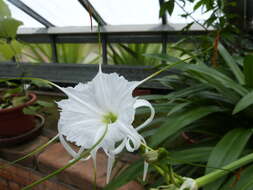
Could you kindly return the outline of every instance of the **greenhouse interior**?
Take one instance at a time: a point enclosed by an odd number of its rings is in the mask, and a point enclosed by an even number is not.
[[[253,61],[253,2],[248,0],[85,0],[0,0],[0,190],[94,190],[98,189],[115,190],[253,190],[253,126]]]

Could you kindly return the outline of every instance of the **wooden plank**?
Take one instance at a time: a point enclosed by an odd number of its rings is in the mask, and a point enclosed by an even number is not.
[[[41,78],[49,80],[53,82],[66,84],[67,85],[75,84],[79,82],[87,82],[93,79],[96,74],[97,74],[98,70],[98,65],[86,64],[58,64],[60,63],[52,64],[38,64],[20,63],[16,63],[9,62],[5,63],[0,63],[0,78],[30,77]],[[153,73],[157,70],[149,66],[127,66],[123,65],[119,66],[111,65],[103,65],[103,72],[107,73],[111,73],[115,72],[123,76],[130,81],[140,81]],[[154,80],[151,80],[141,85],[142,88],[157,89],[166,89],[160,83]],[[158,78],[176,72],[172,70],[173,71],[167,71],[162,73],[155,78]]]

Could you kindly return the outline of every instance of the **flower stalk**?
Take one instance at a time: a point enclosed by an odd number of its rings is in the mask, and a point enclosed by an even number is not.
[[[105,137],[108,130],[108,126],[107,124],[103,134],[93,146],[89,149],[85,151],[78,157],[72,160],[67,164],[63,167],[55,171],[35,182],[23,188],[22,190],[28,190],[39,184],[43,182],[60,173],[66,169],[70,167],[79,161],[83,158],[87,157],[91,154],[89,153],[98,146],[104,138]]]
[[[198,187],[202,187],[212,182],[213,182],[218,179],[229,173],[229,171],[233,171],[241,167],[242,166],[247,164],[253,161],[253,153],[251,153],[223,167],[222,169],[216,170],[204,176],[200,177],[196,179],[196,184],[197,182]]]

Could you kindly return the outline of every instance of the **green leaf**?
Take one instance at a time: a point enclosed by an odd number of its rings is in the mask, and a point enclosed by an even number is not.
[[[21,43],[15,40],[13,40],[9,43],[5,43],[0,45],[0,53],[6,60],[10,60],[11,59],[15,56],[19,55],[21,53],[22,49],[22,47],[23,47]]]
[[[105,190],[115,190],[122,186],[123,185],[139,176],[143,171],[143,160],[140,160],[133,164],[132,164],[127,168],[118,176],[113,179],[104,189]]]
[[[23,113],[29,115],[34,115],[38,113],[39,107],[37,106],[31,106],[23,108]]]
[[[162,97],[168,99],[170,100],[171,99],[183,98],[189,96],[191,96],[195,94],[208,89],[206,85],[202,84],[196,84],[198,85],[193,85],[184,89],[175,91],[176,92],[172,92],[165,96]]]
[[[244,84],[244,80],[245,81],[243,73],[238,66],[235,60],[234,59],[225,48],[221,43],[219,43],[218,48],[219,52],[225,61],[226,63],[233,73],[237,80],[240,84]]]
[[[183,66],[186,67],[188,73],[189,72],[192,76],[196,75],[197,77],[201,77],[202,81],[200,82],[210,85],[210,84],[214,86],[216,88],[227,88],[232,89],[239,94],[243,96],[248,93],[248,90],[241,85],[236,82],[235,81],[216,69],[209,67],[204,64],[196,65],[191,65],[187,65]]]
[[[244,73],[246,86],[251,87],[249,88],[253,88],[253,55],[248,55],[244,58],[243,67]]]
[[[16,107],[17,106],[24,104],[26,102],[27,98],[26,96],[16,96],[18,97],[13,97],[12,100],[12,105]]]
[[[245,109],[251,105],[253,104],[253,91],[249,93],[242,98],[236,105],[233,111],[233,114],[235,114]]]
[[[40,100],[37,100],[36,103],[37,104],[44,107],[52,107],[56,104],[53,103]]]
[[[14,39],[16,37],[16,33],[19,26],[23,24],[22,22],[12,18],[3,18],[5,19],[0,19],[0,38],[10,38]]]
[[[198,120],[212,113],[218,112],[222,111],[222,109],[218,107],[214,106],[207,106],[205,107],[199,107],[183,113],[174,114],[168,117],[167,121],[161,125],[159,129],[157,131],[151,138],[149,145],[153,147],[158,145],[168,138],[169,138],[181,129]]]
[[[172,106],[172,110],[171,108],[170,110],[167,114],[167,116],[171,116],[170,115],[179,111],[187,106],[191,104],[191,102],[182,102],[184,103],[176,104],[173,108]]]
[[[238,159],[245,147],[249,139],[253,132],[249,129],[236,128],[228,132],[218,143],[214,148],[210,156],[208,161],[206,170],[206,174],[211,172],[215,170],[212,167],[220,168]],[[215,181],[215,183],[208,184],[204,189],[205,190],[214,190],[219,189],[219,188],[222,184],[224,182],[225,178],[221,178],[220,180]]]
[[[43,81],[35,80],[31,80],[31,84],[36,85],[34,86],[41,87],[52,88],[49,84]]]
[[[192,22],[188,24],[181,30],[184,31],[188,31],[192,26],[195,22]]]
[[[193,148],[184,150],[171,152],[170,156],[172,159],[172,165],[173,163],[182,164],[186,164],[190,162],[206,162],[208,159],[211,152],[213,148],[214,147],[196,147],[198,148]]]
[[[156,54],[152,53],[154,54],[142,54],[145,56],[152,58],[158,59],[162,61],[170,62],[174,62],[172,63],[176,62],[183,61],[178,58],[173,56],[172,56],[161,54]]]
[[[3,0],[0,0],[0,19],[2,19],[6,17],[11,17],[11,13],[9,7],[8,8],[7,4],[5,4]]]
[[[198,9],[199,7],[203,5],[203,0],[198,1],[194,6],[193,9],[194,11]]]
[[[237,176],[233,175],[230,179],[221,189],[222,190],[229,190],[233,189],[234,190],[252,190],[253,188],[253,181],[248,179],[253,179],[253,166],[251,165],[245,169],[241,170],[239,176],[240,174],[240,178],[238,181]]]
[[[7,60],[11,60],[15,55],[15,53],[11,47],[10,44],[4,43],[5,44],[1,44],[0,47],[0,54],[3,58]]]
[[[20,87],[14,88],[10,88],[12,89],[5,90],[3,97],[3,98],[7,98],[13,95],[21,93],[23,91],[22,87],[18,86]]]
[[[161,17],[166,13],[164,12],[168,11],[169,15],[172,15],[174,9],[175,1],[176,0],[170,0],[162,4],[159,15],[159,17]]]

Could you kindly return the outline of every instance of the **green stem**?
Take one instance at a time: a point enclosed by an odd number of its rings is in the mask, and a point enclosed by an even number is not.
[[[81,157],[79,157],[76,159],[68,163],[68,164],[61,168],[53,172],[37,181],[36,181],[33,183],[23,188],[22,190],[28,190],[41,183],[56,175],[60,173],[67,168],[68,168],[77,162],[82,158],[84,157],[79,156]],[[89,154],[89,152],[88,152],[84,155],[82,156],[88,156]]]
[[[96,183],[97,179],[97,176],[95,164],[93,166],[94,179],[93,184],[93,190],[96,190],[96,185],[97,187]]]
[[[227,165],[222,168],[224,170],[217,170],[206,175],[198,178],[197,177],[196,182],[199,188],[200,187],[205,186],[205,185],[210,183],[229,173],[229,172],[225,170],[229,170],[232,171],[239,168],[241,168],[240,167],[249,163],[253,161],[253,153],[251,153]]]
[[[200,55],[210,50],[212,48],[208,48],[200,54],[194,55],[190,57],[184,59],[170,64],[166,66],[154,73],[150,75],[143,80],[138,83],[138,86],[149,80],[154,77],[158,75],[164,71],[165,71],[172,68],[173,67],[181,63],[184,63],[186,61],[199,56]]]
[[[174,176],[174,172],[171,165],[168,166],[169,172],[168,171],[172,184],[175,184],[176,186],[176,182]]]
[[[87,157],[94,148],[96,148],[97,144],[98,146],[104,138],[108,130],[108,125],[106,125],[106,128],[104,133],[103,134],[95,144],[89,149],[83,152],[81,155],[70,162],[63,167],[58,169],[57,170],[42,178],[23,188],[22,190],[28,190],[41,183],[56,175],[60,173],[66,169],[70,167],[76,163],[83,158]]]
[[[33,151],[28,154],[27,154],[24,156],[20,158],[9,163],[7,164],[9,165],[6,165],[0,166],[0,169],[8,168],[10,166],[29,157],[34,155],[40,152],[41,151],[53,142],[58,138],[58,135],[57,135],[54,137],[46,143],[38,147]]]

